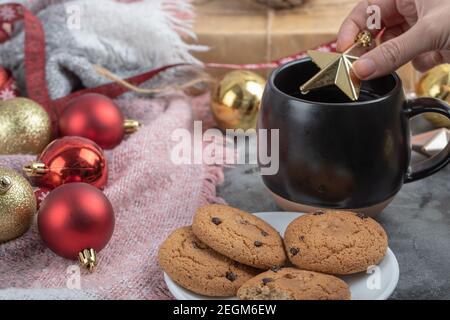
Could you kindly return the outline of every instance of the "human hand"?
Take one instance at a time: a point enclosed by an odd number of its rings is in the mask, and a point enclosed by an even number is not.
[[[362,30],[367,30],[367,8],[372,5],[380,6],[382,25],[386,29],[381,38],[382,44],[365,54],[353,65],[355,74],[360,78],[366,80],[376,78],[390,73],[412,60],[416,69],[423,72],[439,64],[450,62],[450,0],[364,0],[357,5],[343,23],[339,32],[337,47],[338,51],[344,51],[352,45],[358,33]]]

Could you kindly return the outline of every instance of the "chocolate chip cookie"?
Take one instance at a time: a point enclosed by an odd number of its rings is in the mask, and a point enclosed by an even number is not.
[[[318,211],[314,213],[301,216],[290,223],[286,230],[284,241],[289,259],[294,265],[302,269],[333,274],[351,274],[366,271],[368,267],[378,264],[384,257],[387,251],[388,241],[386,233],[382,227],[374,220],[364,215],[345,211]]]
[[[239,289],[237,294],[239,299],[244,300],[349,300],[351,296],[349,288],[347,284],[339,278],[332,276],[310,271],[306,271],[293,268],[282,268],[284,269],[266,271],[249,280]]]
[[[238,262],[257,268],[266,270],[274,266],[280,266],[284,264],[286,260],[286,256],[283,245],[283,241],[277,231],[263,220],[249,213],[228,206],[215,204],[213,205],[208,205],[198,209],[193,221],[192,229],[196,236],[202,241],[218,252]]]
[[[159,250],[158,259],[160,265],[173,281],[185,288],[202,295],[220,297],[235,296],[238,289],[242,284],[257,274],[256,269],[240,264],[214,251],[199,240],[193,233],[191,227],[184,227],[176,230],[164,241]]]

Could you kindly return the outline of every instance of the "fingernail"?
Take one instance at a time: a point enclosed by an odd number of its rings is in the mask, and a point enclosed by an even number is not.
[[[376,70],[376,66],[375,62],[371,59],[365,58],[358,60],[353,64],[353,68],[356,75],[361,79],[365,79],[371,76]]]

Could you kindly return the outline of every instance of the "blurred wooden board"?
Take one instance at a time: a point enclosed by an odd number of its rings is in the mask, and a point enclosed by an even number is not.
[[[359,0],[305,0],[305,4],[295,9],[277,11],[271,10],[253,0],[200,0],[194,2],[196,15],[195,30],[198,36],[198,43],[208,45],[211,49],[207,52],[196,53],[196,57],[205,62],[234,63],[260,63],[275,60],[305,50],[316,47],[324,43],[334,40],[342,22]],[[413,89],[417,75],[411,66],[407,65],[400,70],[400,74],[407,89]],[[220,76],[227,70],[211,70],[214,75]],[[260,71],[265,76],[270,71]]]

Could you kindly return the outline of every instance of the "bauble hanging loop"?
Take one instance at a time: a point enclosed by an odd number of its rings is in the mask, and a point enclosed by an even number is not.
[[[23,169],[27,176],[34,178],[38,177],[42,177],[44,175],[49,172],[49,170],[45,163],[39,162],[33,162],[24,166]]]
[[[124,122],[124,133],[127,134],[132,134],[136,132],[137,132],[141,125],[137,120],[129,119],[125,119]]]
[[[23,169],[26,174],[33,182],[36,186],[52,189],[67,183],[80,182],[88,183],[100,189],[104,188],[107,182],[108,174],[107,167],[107,163],[102,149],[92,141],[88,139],[80,137],[63,137],[63,138],[55,140],[38,156],[37,160],[24,166]]]
[[[71,100],[63,107],[59,117],[59,132],[61,136],[79,136],[87,138],[95,142],[101,147],[105,149],[111,149],[117,146],[123,139],[125,134],[132,133],[136,131],[139,127],[138,121],[124,119],[123,114],[113,100],[103,95],[91,93],[78,96]]]
[[[12,181],[11,181],[10,177],[6,176],[1,176],[0,179],[0,195],[4,195],[10,189],[12,185]]]
[[[81,252],[79,252],[78,260],[79,260],[80,265],[86,269],[91,272],[93,272],[98,263],[95,250],[91,248],[89,249],[85,249]]]
[[[114,212],[111,204],[107,198],[100,190],[86,183],[73,183],[60,186],[51,192],[42,203],[38,213],[38,228],[42,239],[49,248],[58,255],[71,260],[78,260],[82,266],[92,272],[97,264],[97,253],[101,251],[108,243],[113,233],[115,223]]]

